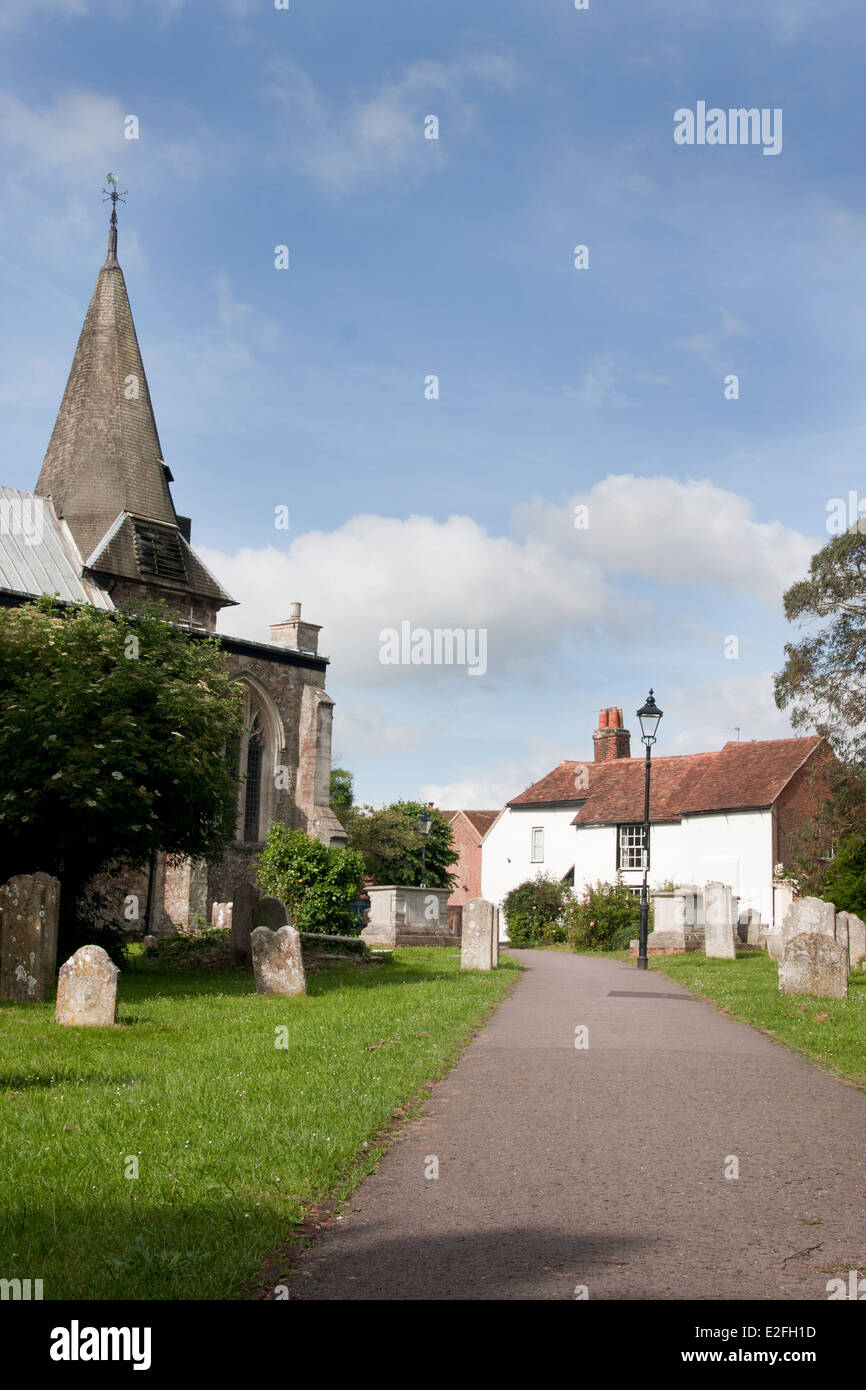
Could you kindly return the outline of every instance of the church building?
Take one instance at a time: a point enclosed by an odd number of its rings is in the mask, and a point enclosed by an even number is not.
[[[116,195],[106,259],[99,272],[53,431],[33,493],[0,487],[0,603],[7,606],[31,602],[42,593],[56,594],[60,602],[88,602],[105,609],[160,599],[191,640],[215,633],[218,612],[236,603],[191,548],[191,518],[177,515],[171,493],[172,471],[164,459],[122,270],[117,261]],[[213,901],[229,901],[253,880],[253,862],[272,822],[281,822],[330,844],[345,842],[345,833],[329,805],[333,702],[324,688],[329,659],[318,652],[319,626],[302,619],[300,602],[289,604],[289,617],[271,624],[269,641],[255,642],[218,634],[233,677],[245,688],[243,732],[232,752],[238,775],[237,836],[220,863],[170,866],[158,859],[129,891],[141,893],[143,928],[156,932],[189,925],[198,917],[208,921]]]

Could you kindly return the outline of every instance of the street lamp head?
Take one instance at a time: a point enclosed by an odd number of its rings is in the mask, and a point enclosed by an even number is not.
[[[642,741],[648,746],[656,741],[657,728],[664,712],[656,704],[651,688],[647,700],[637,712],[642,731]]]
[[[432,824],[432,819],[428,810],[425,809],[418,823],[419,828],[422,834],[426,835],[428,834]]]

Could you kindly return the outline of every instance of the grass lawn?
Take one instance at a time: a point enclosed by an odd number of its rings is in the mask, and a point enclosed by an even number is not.
[[[760,1028],[789,1048],[832,1073],[851,1079],[866,1090],[866,973],[853,973],[849,979],[849,1000],[836,1000],[807,996],[782,996],[778,989],[778,966],[763,952],[740,952],[736,961],[708,959],[699,953],[650,958],[650,968],[714,1002],[728,1015]]]
[[[347,1194],[379,1156],[374,1139],[427,1082],[444,1074],[469,1036],[516,982],[520,967],[506,957],[496,973],[461,972],[458,952],[445,948],[408,948],[381,965],[341,964],[309,976],[307,997],[256,996],[251,975],[240,972],[180,974],[144,963],[120,976],[119,1026],[109,1029],[74,1029],[55,1026],[52,1005],[0,1005],[0,1277],[43,1278],[45,1299],[232,1299],[315,1201]],[[127,1177],[130,1156],[138,1158],[138,1178]],[[288,1048],[278,1047],[280,1025],[288,1028]]]

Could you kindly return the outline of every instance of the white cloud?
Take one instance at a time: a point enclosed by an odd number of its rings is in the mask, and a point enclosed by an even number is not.
[[[290,600],[307,596],[311,619],[324,625],[324,647],[339,663],[340,674],[372,686],[468,680],[466,666],[393,666],[380,663],[381,632],[409,620],[413,627],[487,630],[487,671],[494,677],[517,670],[530,671],[541,654],[557,646],[565,635],[594,628],[599,605],[609,596],[599,565],[585,561],[573,545],[570,555],[555,552],[542,537],[521,542],[491,535],[467,516],[453,516],[442,522],[418,515],[402,520],[362,514],[330,533],[312,532],[299,537],[286,549],[242,550],[233,556],[202,550],[203,559],[244,607],[223,615],[222,630],[266,641],[269,623],[284,618]],[[613,627],[625,633],[638,618],[633,608],[614,620]]]
[[[515,509],[513,537],[494,537],[469,516],[452,516],[442,522],[421,515],[402,519],[360,514],[331,532],[308,532],[280,549],[277,541],[261,549],[245,548],[233,555],[202,549],[202,557],[242,606],[222,613],[221,631],[267,642],[270,623],[285,619],[291,600],[306,600],[305,617],[323,626],[322,649],[333,658],[342,680],[373,688],[435,687],[449,681],[451,693],[483,685],[460,666],[383,665],[381,633],[408,621],[414,628],[484,629],[487,634],[487,686],[504,678],[536,678],[542,661],[578,638],[600,649],[644,638],[654,615],[648,596],[621,592],[618,583],[625,575],[681,588],[688,597],[695,588],[750,596],[777,608],[783,590],[806,570],[817,543],[778,523],[755,521],[749,501],[706,482],[614,475],[564,507],[537,500]],[[667,638],[686,642],[686,605],[678,611],[675,590],[663,613]],[[574,506],[579,502],[589,508],[589,529],[574,529]]]
[[[334,189],[348,188],[362,178],[413,167],[417,175],[444,163],[444,142],[424,139],[425,116],[436,115],[449,139],[462,138],[474,127],[477,105],[466,96],[467,89],[511,90],[517,79],[515,65],[511,59],[491,54],[477,54],[456,59],[451,62],[425,61],[410,64],[399,78],[383,82],[374,92],[354,98],[341,109],[323,99],[310,78],[293,60],[278,58],[267,64],[265,94],[281,108],[281,124],[287,119],[294,135],[285,148],[321,183]]]
[[[585,493],[575,495],[568,509],[537,500],[515,509],[515,527],[520,534],[560,550],[572,544],[586,560],[600,565],[607,576],[634,575],[664,583],[750,594],[765,603],[776,606],[786,587],[807,572],[810,556],[823,544],[777,522],[759,522],[753,518],[753,504],[746,498],[707,481],[611,474]],[[574,509],[578,504],[588,507],[588,528],[574,530]]]

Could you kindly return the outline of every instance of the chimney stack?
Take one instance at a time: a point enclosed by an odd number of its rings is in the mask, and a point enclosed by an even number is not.
[[[290,606],[290,617],[285,622],[270,625],[271,642],[312,654],[317,654],[318,644],[318,636],[322,626],[301,621],[301,602],[292,602]]]
[[[593,735],[595,763],[601,763],[613,760],[630,758],[630,732],[623,727],[623,711],[615,706],[600,710],[598,728]]]

